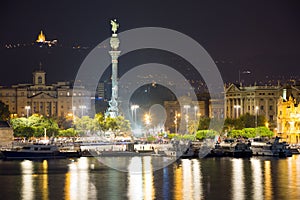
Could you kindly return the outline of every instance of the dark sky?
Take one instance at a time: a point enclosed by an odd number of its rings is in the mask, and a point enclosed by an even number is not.
[[[250,70],[249,81],[264,80],[267,75],[269,78],[283,76],[287,77],[294,76],[300,76],[300,28],[299,24],[300,14],[300,4],[296,1],[228,1],[210,1],[206,0],[188,1],[153,1],[148,0],[130,1],[121,0],[107,1],[86,1],[82,0],[62,1],[20,1],[9,0],[1,2],[0,13],[0,58],[1,64],[0,85],[6,85],[31,82],[31,77],[33,70],[38,68],[40,61],[47,74],[48,82],[54,82],[64,80],[73,80],[81,63],[90,50],[103,40],[111,35],[109,20],[117,18],[120,24],[120,32],[134,28],[152,26],[170,28],[181,32],[195,39],[204,47],[215,61],[225,81],[235,82],[238,78],[238,71]],[[51,48],[40,48],[30,45],[36,38],[41,29],[46,35],[47,39],[58,39],[58,46]],[[75,45],[85,46],[89,49],[72,50]],[[21,44],[26,46],[11,48],[4,48],[8,44],[16,45]]]

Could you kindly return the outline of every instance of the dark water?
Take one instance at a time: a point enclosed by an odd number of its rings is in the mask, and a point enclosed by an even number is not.
[[[148,173],[144,172],[140,173],[121,172],[110,168],[104,165],[94,158],[82,158],[75,160],[26,161],[0,161],[0,199],[81,199],[181,199],[235,199],[239,200],[246,199],[300,199],[300,156],[294,156],[286,159],[264,158],[258,158],[254,157],[249,159],[221,158],[195,159],[184,159],[174,163],[162,169]],[[151,163],[151,157],[139,157],[135,159],[141,159],[141,164],[145,158]]]

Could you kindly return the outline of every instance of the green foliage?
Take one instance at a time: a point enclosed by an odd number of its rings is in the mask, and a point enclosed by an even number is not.
[[[241,130],[231,130],[228,135],[230,137],[235,138],[240,137],[249,138],[253,138],[258,136],[265,137],[271,137],[275,134],[266,127],[264,126],[261,127],[255,128],[245,128]]]
[[[224,124],[224,130],[228,130],[229,131],[233,129],[242,130],[240,129],[247,128],[255,128],[256,126],[256,116],[254,115],[250,115],[249,113],[245,113],[247,114],[241,115],[238,119],[226,118]],[[264,125],[266,121],[265,116],[261,115],[258,115],[257,118],[257,126],[264,126]]]
[[[196,134],[196,139],[201,140],[207,138],[214,138],[217,134],[218,136],[218,132],[213,130],[198,130]]]
[[[210,119],[211,118],[205,117],[201,117],[199,121],[198,130],[208,130],[209,129]]]
[[[263,126],[259,127],[257,129],[257,134],[256,136],[266,137],[270,137],[274,136],[274,132],[270,131],[267,127]]]
[[[170,133],[167,135],[168,139],[172,139],[178,134],[172,133]]]
[[[152,142],[156,141],[156,138],[153,136],[148,136],[147,139],[148,142]]]
[[[64,130],[60,130],[59,132],[59,136],[68,137],[73,137],[77,136],[77,134],[75,130],[73,129],[75,128],[71,128]]]
[[[57,135],[59,130],[58,125],[54,120],[50,118],[46,118],[42,116],[37,115],[33,115],[28,118],[20,117],[22,118],[15,118],[11,120],[12,128],[13,126],[14,134],[15,136],[20,137],[20,136],[29,138],[30,137],[40,137],[44,136],[44,129],[46,128],[47,137],[48,136],[55,136]]]
[[[28,138],[33,137],[34,133],[35,130],[31,127],[23,126],[19,126],[15,128],[14,131],[14,136],[17,137],[24,137],[28,139]]]
[[[0,102],[0,120],[5,121],[9,120],[10,115],[9,108],[8,106],[1,101]]]
[[[122,116],[118,116],[115,118],[113,118],[109,116],[105,118],[102,113],[98,113],[93,117],[95,118],[91,118],[88,116],[84,116],[81,118],[76,119],[76,120],[74,124],[76,128],[76,130],[79,135],[83,135],[89,133],[94,133],[98,131],[106,131],[110,130],[118,133],[121,132],[126,132],[130,131],[130,124],[128,120],[127,120]]]
[[[197,138],[194,137],[196,136],[192,134],[184,134],[186,135],[182,135],[181,139],[193,141]]]

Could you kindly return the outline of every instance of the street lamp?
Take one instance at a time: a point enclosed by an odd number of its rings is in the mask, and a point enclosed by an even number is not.
[[[136,123],[136,117],[137,119],[136,112],[136,111],[139,107],[139,105],[131,105],[132,116],[132,118],[134,114],[134,123]]]
[[[239,108],[241,108],[241,106],[239,105],[234,105],[234,107],[236,110],[236,118],[240,117],[239,116]]]
[[[148,127],[148,133],[149,131],[149,127],[151,122],[151,118],[150,114],[148,114],[146,113],[144,117],[144,119],[147,129]]]
[[[194,106],[194,115],[196,121],[197,119],[198,106]]]
[[[257,128],[258,112],[258,108],[259,109],[257,105],[255,108],[256,117],[255,115],[255,127]]]
[[[85,105],[80,105],[79,107],[81,110],[81,118],[83,115],[83,110],[87,108],[86,107]]]
[[[72,108],[73,121],[75,121],[75,115],[76,107],[74,105]]]
[[[178,118],[180,117],[180,113],[177,113],[177,111],[175,111],[175,116],[174,120],[175,128],[175,132],[177,135],[178,130],[177,129],[178,124],[177,126],[178,122]]]
[[[186,110],[185,113],[186,129],[187,134],[188,132],[188,119],[189,121],[188,111],[190,107],[190,105],[184,105],[184,109]]]
[[[29,113],[29,111],[31,107],[29,106],[25,106],[26,114],[28,119]]]

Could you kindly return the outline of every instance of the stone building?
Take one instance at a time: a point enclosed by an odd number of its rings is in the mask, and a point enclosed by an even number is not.
[[[283,99],[285,98],[280,98],[278,104],[277,126],[277,135],[288,142],[288,143],[295,144],[300,142],[300,106],[299,102],[296,101],[296,99],[290,96],[288,100]]]
[[[190,122],[195,121],[195,119],[199,119],[199,117],[208,117],[208,100],[201,100],[197,101],[193,100],[188,97],[181,97],[180,102],[184,103],[180,107],[179,101],[164,101],[164,107],[166,111],[167,116],[165,124],[165,130],[168,130],[173,133],[184,133],[186,128],[186,124]]]
[[[4,121],[0,121],[0,147],[7,147],[11,145],[13,140],[13,130],[11,126],[10,126],[8,122]]]
[[[4,87],[0,86],[0,101],[8,105],[10,113],[15,117],[29,116],[33,114],[38,114],[46,116],[64,117],[67,115],[74,114],[80,116],[88,113],[88,111],[91,105],[91,96],[89,92],[83,88],[77,88],[74,91],[71,82],[58,82],[54,84],[48,85],[46,83],[46,75],[45,71],[41,70],[33,71],[33,82],[30,84],[20,84],[14,85],[10,87]]]
[[[235,84],[231,84],[225,90],[225,118],[237,118],[241,115],[248,113],[252,115],[264,115],[271,129],[276,128],[277,124],[277,118],[278,110],[277,106],[280,98],[287,99],[288,96],[292,96],[299,100],[300,94],[300,86],[295,86],[287,85],[283,86],[279,85],[275,86],[240,86]]]

